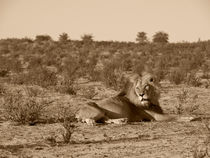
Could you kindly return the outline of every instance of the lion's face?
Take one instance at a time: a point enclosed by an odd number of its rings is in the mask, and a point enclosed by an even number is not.
[[[140,101],[141,105],[146,106],[150,104],[151,103],[156,105],[158,102],[160,95],[159,91],[158,91],[156,83],[155,78],[152,74],[147,73],[143,73],[141,77],[140,76],[136,82],[135,87],[135,92]]]
[[[141,76],[140,76],[136,74],[132,76],[129,78],[124,90],[128,99],[134,104],[138,106],[148,106],[151,104],[157,105],[160,103],[158,102],[160,95],[160,93],[157,87],[157,81],[156,83],[155,78],[152,74],[144,72],[143,72]]]

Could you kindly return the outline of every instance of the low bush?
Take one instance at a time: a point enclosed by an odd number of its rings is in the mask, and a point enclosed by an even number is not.
[[[72,112],[69,107],[61,107],[60,110],[61,117],[63,118],[62,127],[63,125],[64,130],[62,134],[63,139],[64,143],[70,143],[71,141],[71,137],[73,133],[76,129],[76,125],[75,124],[76,120],[75,116]]]
[[[198,95],[196,95],[190,96],[190,94],[188,90],[184,89],[182,89],[178,95],[177,98],[177,104],[175,106],[176,110],[175,113],[180,114],[184,114],[182,113],[188,114],[192,114],[198,110],[199,108],[199,104],[197,104]]]
[[[69,79],[66,78],[62,81],[61,81],[60,85],[56,86],[55,90],[56,88],[56,92],[57,91],[61,93],[69,94],[72,95],[76,95],[77,93],[77,89],[75,84],[73,83],[76,81]]]
[[[4,102],[3,106],[5,113],[5,117],[10,120],[17,122],[21,124],[27,124],[34,125],[34,124],[39,122],[43,113],[44,113],[45,109],[51,102],[48,101],[41,97],[34,96],[34,93],[29,93],[30,89],[26,89],[24,90],[17,90],[9,92],[6,92],[3,97],[4,97]]]
[[[202,82],[201,84],[201,78],[196,76],[196,71],[193,71],[189,73],[186,78],[185,81],[186,84],[189,85],[196,87],[197,87],[201,86]]]
[[[75,131],[75,127],[76,127],[72,122],[71,120],[65,120],[63,124],[62,124],[65,130],[64,131],[62,134],[64,143],[70,143],[71,141],[71,137],[74,131]]]
[[[176,113],[178,114],[182,114],[184,111],[184,106],[186,105],[188,97],[189,93],[188,95],[189,92],[187,90],[183,89],[182,90],[178,95],[177,97],[178,103],[175,107],[176,109]]]
[[[169,81],[176,84],[176,85],[181,84],[184,80],[186,76],[186,72],[184,71],[180,68],[176,69],[175,69],[170,72],[168,76]]]

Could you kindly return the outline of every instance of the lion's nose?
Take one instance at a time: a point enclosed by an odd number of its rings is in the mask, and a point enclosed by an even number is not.
[[[144,96],[144,93],[142,93],[138,94],[142,97]]]
[[[149,88],[149,85],[146,85],[145,88],[145,90],[149,90],[150,86]]]

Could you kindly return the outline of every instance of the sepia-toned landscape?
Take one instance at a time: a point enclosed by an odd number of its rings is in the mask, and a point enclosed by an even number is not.
[[[93,36],[85,33],[80,40],[71,40],[67,33],[60,34],[58,41],[54,41],[49,35],[37,35],[35,39],[25,38],[19,39],[15,38],[1,39],[0,44],[0,157],[90,157],[183,157],[198,158],[210,156],[210,81],[210,41],[200,41],[192,43],[185,42],[181,43],[168,43],[168,33],[162,32],[157,32],[152,42],[147,42],[145,32],[139,32],[137,36],[137,42],[98,41],[94,41]],[[142,73],[145,65],[149,66],[159,82],[159,88],[161,93],[160,104],[165,113],[183,116],[191,116],[197,119],[187,122],[177,122],[173,121],[167,122],[135,122],[124,124],[97,124],[92,126],[79,122],[75,119],[76,112],[88,102],[94,102],[117,95],[124,85],[124,77],[130,73]]]
[[[210,6],[210,0],[89,0],[0,0],[0,158],[210,158]]]

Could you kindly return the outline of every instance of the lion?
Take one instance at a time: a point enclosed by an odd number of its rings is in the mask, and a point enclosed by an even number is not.
[[[115,96],[101,101],[97,103],[93,102],[90,102],[80,109],[76,115],[78,121],[84,122],[90,125],[93,125],[97,123],[125,123],[129,122],[152,121],[171,121],[175,120],[178,121],[182,121],[191,120],[191,117],[187,117],[183,118],[176,116],[165,114],[159,103],[160,94],[159,87],[154,75],[148,72],[142,72],[141,75],[135,74],[129,76],[123,88],[120,93]]]

